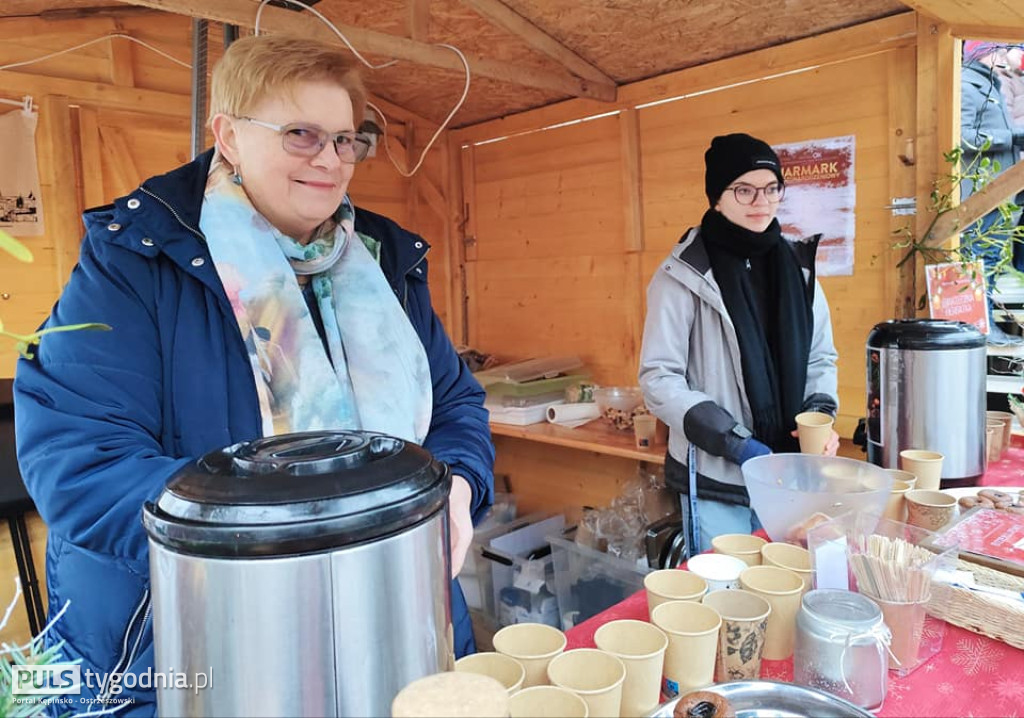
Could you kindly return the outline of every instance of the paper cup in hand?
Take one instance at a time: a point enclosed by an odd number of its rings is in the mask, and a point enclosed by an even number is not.
[[[827,414],[820,412],[803,412],[795,417],[801,453],[813,454],[818,455],[823,454],[831,436],[834,418]]]
[[[496,651],[516,659],[522,664],[526,672],[523,687],[548,684],[547,668],[552,658],[563,652],[566,645],[566,637],[560,630],[543,624],[533,623],[521,623],[504,627],[493,636],[493,645]]]
[[[913,449],[908,449],[900,452],[900,464],[902,469],[917,476],[916,489],[939,490],[942,472],[943,454],[932,451]]]
[[[618,718],[621,710],[622,687],[626,676],[625,666],[617,657],[600,650],[583,648],[567,651],[553,658],[547,668],[548,678],[551,684],[566,689],[580,696],[588,704],[588,710],[590,718]]]
[[[668,639],[658,627],[647,622],[635,620],[615,620],[600,626],[594,634],[594,641],[597,648],[620,659],[626,668],[626,677],[623,683],[620,714],[623,718],[646,716],[657,708],[660,702],[661,682]]]

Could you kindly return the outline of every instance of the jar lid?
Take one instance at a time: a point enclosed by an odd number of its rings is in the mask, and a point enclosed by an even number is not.
[[[847,627],[853,631],[860,631],[872,628],[883,620],[881,610],[877,603],[862,594],[836,589],[817,589],[808,592],[803,596],[802,607],[812,618]]]
[[[174,475],[156,501],[144,506],[143,523],[152,540],[182,553],[224,557],[296,555],[366,542],[402,531],[430,518],[444,507],[451,484],[449,468],[420,447],[381,433],[354,431],[319,431],[279,435],[236,444],[207,454]]]

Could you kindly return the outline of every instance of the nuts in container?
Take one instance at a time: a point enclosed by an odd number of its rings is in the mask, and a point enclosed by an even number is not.
[[[594,399],[597,404],[603,418],[610,423],[617,429],[626,431],[633,429],[634,419],[637,415],[649,413],[643,402],[643,397],[641,391],[638,387],[602,387],[594,390]]]

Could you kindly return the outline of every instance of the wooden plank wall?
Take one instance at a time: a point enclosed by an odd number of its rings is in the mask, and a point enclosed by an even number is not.
[[[26,239],[36,258],[31,265],[0,258],[0,315],[9,331],[32,331],[46,318],[77,258],[82,227],[80,215],[83,208],[101,205],[134,189],[144,178],[167,171],[190,159],[190,71],[124,39],[111,39],[38,64],[0,71],[0,97],[14,100],[31,93],[40,109],[36,138],[47,234]],[[359,166],[350,189],[357,204],[388,216],[424,236],[434,247],[430,256],[435,306],[445,322],[450,313],[447,231],[450,225],[444,200],[437,201],[447,182],[446,144],[443,136],[415,181],[398,175],[383,153]],[[132,9],[122,14],[51,20],[32,18],[0,19],[0,66],[37,57],[116,32],[124,32],[152,44],[184,61],[190,61],[191,23],[184,17]],[[16,570],[8,531],[0,531],[0,607],[13,592]],[[25,641],[28,637],[27,618],[20,602],[0,637],[0,641]],[[34,514],[29,522],[37,569],[42,574],[47,529]],[[0,376],[13,377],[16,358],[11,342],[0,343]],[[390,130],[399,141],[394,152],[403,161],[407,129],[403,122],[391,119]],[[220,56],[220,27],[210,24],[211,64]],[[411,192],[413,183],[428,180],[435,191]],[[434,128],[418,128],[423,147]]]
[[[569,353],[583,357],[600,384],[635,384],[646,286],[652,274],[687,227],[697,224],[708,205],[703,190],[703,154],[713,135],[744,130],[776,144],[847,135],[856,136],[856,235],[854,276],[821,278],[831,307],[840,363],[840,433],[849,438],[865,407],[864,343],[872,325],[896,315],[902,297],[891,233],[898,223],[887,208],[891,197],[913,195],[915,168],[896,159],[916,129],[915,27],[912,17],[881,21],[875,29],[862,25],[859,45],[842,45],[843,55],[823,64],[814,63],[815,49],[823,57],[835,51],[837,39],[823,36],[779,48],[773,57],[807,58],[756,82],[727,86],[730,76],[709,66],[675,73],[663,82],[647,84],[647,91],[620,89],[628,99],[610,116],[572,123],[578,103],[535,111],[551,129],[537,131],[526,116],[495,122],[490,139],[484,124],[454,135],[462,144],[463,197],[468,207],[471,251],[467,253],[468,335],[473,346],[508,358]],[[541,446],[520,439],[498,438],[498,472],[508,475],[525,509],[577,507],[612,494],[632,470],[626,463],[611,468],[606,457]],[[679,87],[681,98],[660,103]],[[763,52],[748,58],[755,68]]]

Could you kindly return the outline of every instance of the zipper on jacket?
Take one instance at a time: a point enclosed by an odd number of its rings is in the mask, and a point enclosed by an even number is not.
[[[403,285],[403,297],[402,304],[403,308],[408,314],[408,307],[407,303],[408,297],[408,279],[406,278]],[[423,263],[426,257],[426,251],[420,257],[417,262],[408,269],[406,271],[402,276],[405,277]]]
[[[113,681],[121,681],[121,676],[137,657],[139,646],[147,623],[151,614],[150,590],[147,588],[144,593],[142,599],[135,609],[123,636],[121,654],[110,673],[106,677],[106,682],[99,697],[101,701],[110,698]],[[134,641],[131,639],[134,633]]]
[[[171,205],[160,197],[147,189],[143,186],[140,186],[140,190],[144,193],[160,202],[175,218],[181,225],[193,233],[205,243],[207,238],[198,230],[194,228],[185,222]]]

